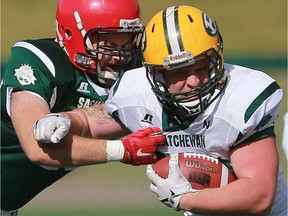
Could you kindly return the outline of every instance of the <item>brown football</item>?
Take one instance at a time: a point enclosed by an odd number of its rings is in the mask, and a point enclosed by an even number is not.
[[[231,182],[235,181],[237,179],[232,172],[228,169],[226,165],[218,160],[219,159],[204,154],[196,153],[178,153],[178,163],[180,168],[182,172],[186,178],[191,184],[193,189],[197,189],[198,190],[208,188],[215,188],[224,186]],[[156,162],[153,166],[154,171],[162,178],[167,178],[169,170],[169,162],[170,156],[167,156]]]

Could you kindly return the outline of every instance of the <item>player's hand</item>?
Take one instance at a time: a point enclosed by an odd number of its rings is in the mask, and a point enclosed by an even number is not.
[[[187,180],[181,171],[178,164],[178,157],[176,153],[175,155],[171,155],[171,157],[169,161],[169,174],[167,178],[165,179],[156,174],[152,167],[152,165],[148,165],[146,173],[151,182],[150,186],[150,190],[154,193],[157,194],[158,200],[159,200],[164,204],[171,208],[172,208],[176,210],[180,210],[178,206],[181,199],[184,194],[192,192],[194,192],[197,190],[193,190],[191,185]]]
[[[71,119],[61,114],[57,113],[52,113],[47,115],[43,118],[39,120],[34,123],[34,136],[35,140],[36,140],[43,143],[58,143],[61,139],[65,137],[69,131],[71,124]]]
[[[121,140],[123,144],[124,148],[124,156],[121,162],[128,164],[136,165],[140,165],[154,163],[158,160],[155,154],[156,148],[158,144],[162,144],[166,141],[165,137],[161,134],[161,129],[156,127],[151,127],[141,130],[140,130],[132,134]]]

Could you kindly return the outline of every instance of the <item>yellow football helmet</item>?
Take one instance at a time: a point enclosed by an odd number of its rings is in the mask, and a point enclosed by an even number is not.
[[[158,99],[162,103],[164,107],[180,116],[185,118],[195,116],[204,111],[211,102],[217,97],[224,87],[226,77],[224,71],[223,45],[222,38],[218,30],[216,23],[209,18],[209,16],[198,9],[190,6],[181,5],[179,6],[173,6],[157,13],[148,23],[145,29],[145,33],[142,40],[143,64],[147,70],[147,76],[152,88]],[[164,69],[166,74],[171,70],[194,64],[202,58],[206,58],[210,60],[209,81],[187,92],[173,93],[169,93],[168,88],[162,75]],[[190,98],[188,103],[186,100]]]

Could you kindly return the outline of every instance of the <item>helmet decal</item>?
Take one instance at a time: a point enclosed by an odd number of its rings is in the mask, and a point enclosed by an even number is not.
[[[203,13],[202,13],[204,25],[207,33],[211,36],[215,36],[217,33],[217,27],[215,23],[207,14]]]
[[[83,37],[84,38],[86,34],[86,31],[81,20],[80,16],[78,11],[76,11],[75,10],[74,15],[77,25],[78,30],[80,31]],[[87,38],[86,41],[87,47],[91,49],[93,48],[92,44],[89,38]]]

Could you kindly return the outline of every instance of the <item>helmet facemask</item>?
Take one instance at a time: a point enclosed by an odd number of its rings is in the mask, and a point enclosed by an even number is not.
[[[121,76],[123,72],[127,70],[135,67],[137,61],[140,61],[141,57],[140,41],[142,36],[143,31],[142,27],[136,27],[102,27],[94,28],[88,31],[84,37],[84,46],[87,53],[77,53],[74,58],[76,63],[87,71],[97,75],[99,83],[106,85],[111,86],[119,76]],[[112,45],[109,42],[101,41],[104,36],[110,36],[116,39],[120,35],[127,35],[127,38],[130,38],[128,43],[123,47],[116,47]],[[108,65],[106,66],[110,69],[101,68],[100,64],[101,58],[114,58],[119,59],[117,63]],[[97,44],[95,49],[92,45],[92,41]]]
[[[189,118],[194,117],[203,112],[214,100],[219,94],[219,89],[222,90],[224,86],[225,80],[224,70],[223,65],[222,59],[218,52],[213,48],[194,58],[196,62],[193,62],[189,65],[194,64],[201,59],[205,58],[210,61],[209,74],[209,80],[201,85],[188,91],[176,93],[170,93],[167,86],[162,73],[169,73],[169,69],[170,70],[176,69],[173,66],[163,72],[163,69],[153,65],[146,65],[147,70],[147,76],[150,83],[154,92],[158,99],[163,105],[167,109],[178,115],[178,117],[185,118]],[[176,68],[182,67],[181,65],[177,65]],[[187,64],[183,66],[184,68]]]

